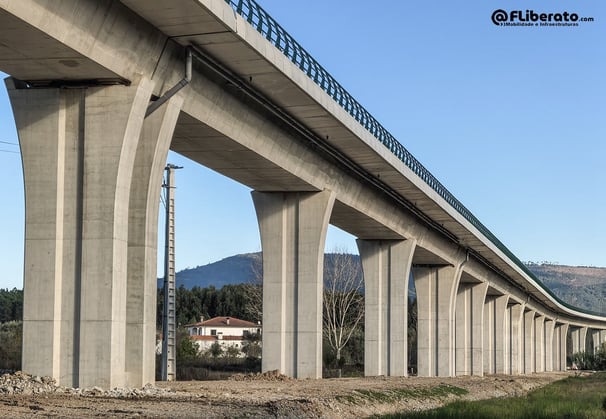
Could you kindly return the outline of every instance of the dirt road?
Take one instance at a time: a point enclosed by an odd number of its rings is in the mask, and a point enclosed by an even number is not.
[[[471,400],[522,395],[533,389],[565,377],[569,373],[544,373],[518,377],[504,376],[441,378],[357,378],[310,380],[294,380],[275,375],[260,377],[240,377],[241,380],[158,383],[146,391],[118,390],[110,392],[94,389],[76,391],[62,388],[37,390],[26,389],[24,394],[13,385],[13,394],[7,394],[9,385],[0,388],[0,416],[14,418],[37,417],[124,417],[128,418],[157,417],[185,418],[190,417],[254,417],[331,418],[366,417],[371,415],[432,408],[459,399]]]

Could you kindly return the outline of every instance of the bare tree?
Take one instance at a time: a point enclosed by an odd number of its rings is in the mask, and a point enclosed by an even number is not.
[[[247,294],[248,300],[245,309],[245,311],[251,321],[262,321],[263,299],[263,275],[262,252],[250,254],[252,275],[251,280],[246,285]]]
[[[342,351],[352,336],[364,316],[363,278],[361,265],[359,259],[338,249],[333,254],[328,254],[325,260],[324,293],[323,333],[331,348],[335,351],[337,363],[341,360]]]

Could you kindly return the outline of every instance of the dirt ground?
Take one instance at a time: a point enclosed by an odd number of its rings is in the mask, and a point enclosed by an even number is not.
[[[28,395],[20,394],[0,394],[0,417],[18,418],[43,417],[120,417],[131,418],[164,417],[176,418],[199,417],[227,418],[242,417],[334,418],[363,417],[381,414],[433,408],[458,399],[470,400],[523,395],[529,391],[570,375],[560,373],[543,373],[517,377],[503,376],[440,378],[383,378],[353,378],[310,380],[293,380],[282,376],[242,377],[238,380],[156,383],[159,395],[136,398],[114,397],[104,394],[87,396],[72,394],[45,393]],[[451,386],[467,390],[468,394],[458,395],[461,391]]]

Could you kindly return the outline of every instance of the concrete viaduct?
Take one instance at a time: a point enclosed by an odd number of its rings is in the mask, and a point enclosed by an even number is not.
[[[518,374],[566,369],[566,336],[572,333],[574,352],[606,341],[606,318],[568,306],[556,298],[457,200],[275,21],[251,0],[0,0],[0,70],[12,75],[5,80],[15,116],[23,160],[26,204],[23,369],[34,374],[54,376],[62,386],[141,386],[154,380],[157,224],[159,191],[168,148],[252,188],[263,250],[264,286],[263,370],[277,370],[298,378],[321,378],[323,254],[327,225],[333,224],[357,237],[365,279],[365,375],[403,376],[407,374],[407,293],[409,277],[414,280],[418,301],[418,375],[427,376]]]

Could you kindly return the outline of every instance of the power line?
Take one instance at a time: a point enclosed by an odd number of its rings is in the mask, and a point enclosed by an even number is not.
[[[18,146],[18,143],[5,141],[0,140],[0,143],[5,144]]]
[[[9,153],[20,154],[20,152],[16,151],[8,150],[4,150],[0,149],[0,152]]]

